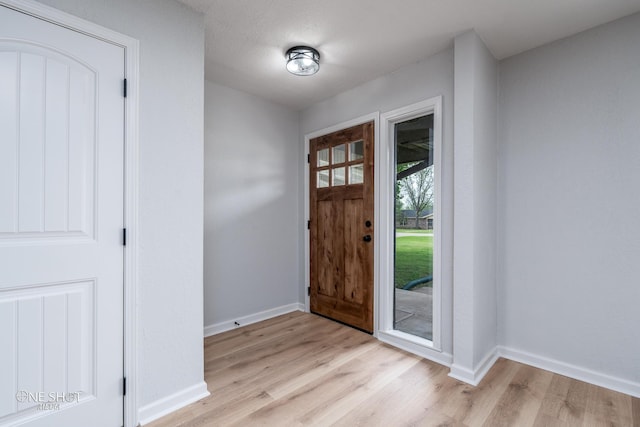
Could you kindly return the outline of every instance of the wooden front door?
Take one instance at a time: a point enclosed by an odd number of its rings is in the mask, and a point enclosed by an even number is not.
[[[374,188],[373,183],[374,161],[374,123],[370,122],[312,139],[310,145],[310,305],[312,312],[331,318],[371,333],[373,329],[373,308]]]

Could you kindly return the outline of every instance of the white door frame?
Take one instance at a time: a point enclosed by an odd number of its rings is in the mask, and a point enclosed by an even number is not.
[[[441,279],[442,239],[441,227],[442,187],[442,96],[438,96],[381,114],[381,157],[376,158],[376,167],[380,175],[380,182],[377,191],[379,195],[381,209],[376,211],[382,227],[378,229],[378,239],[381,258],[377,260],[379,266],[381,286],[378,290],[379,298],[379,311],[378,338],[382,341],[448,366],[451,362],[449,355],[442,354],[441,339],[442,312],[441,305],[442,283]],[[394,263],[395,215],[394,211],[395,165],[395,147],[394,124],[422,116],[434,114],[434,225],[433,288],[433,340],[431,341],[393,329],[394,292]]]
[[[93,23],[31,0],[0,0],[0,5],[70,29],[124,48],[125,54],[125,68],[124,73],[127,80],[127,96],[125,100],[125,124],[124,183],[124,224],[127,230],[124,265],[124,373],[127,391],[124,401],[124,427],[133,427],[137,425],[137,318],[136,301],[137,297],[138,225],[138,132],[139,44],[137,40]]]
[[[310,166],[307,160],[310,152],[310,140],[317,137],[365,123],[374,121],[374,234],[377,236],[380,224],[378,215],[379,209],[379,200],[377,188],[379,181],[377,166],[379,151],[379,112],[375,112],[309,133],[304,136],[305,141],[304,162],[305,166],[304,179],[304,205],[305,225],[310,217],[309,196],[310,198],[309,179]],[[305,269],[305,311],[310,313],[310,298],[307,290],[310,285],[310,230],[305,226],[304,241]],[[377,263],[379,258],[379,248],[378,239],[374,237],[374,285],[373,289],[374,293],[373,297],[374,313],[374,331],[373,335],[377,337],[378,299],[377,294],[379,278]]]

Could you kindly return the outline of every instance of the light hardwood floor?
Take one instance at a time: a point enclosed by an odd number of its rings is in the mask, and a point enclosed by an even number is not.
[[[314,315],[296,312],[214,336],[205,339],[205,379],[209,386],[210,396],[152,423],[151,427],[178,426],[264,425],[272,426],[321,425],[354,426],[595,426],[640,426],[640,399],[501,358],[477,387],[472,387],[447,376],[448,368],[381,343],[369,335]]]

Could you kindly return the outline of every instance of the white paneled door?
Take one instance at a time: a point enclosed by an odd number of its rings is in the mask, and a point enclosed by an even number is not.
[[[57,426],[121,426],[123,419],[123,238],[124,99],[123,94],[124,48],[30,16],[0,5],[0,425]]]

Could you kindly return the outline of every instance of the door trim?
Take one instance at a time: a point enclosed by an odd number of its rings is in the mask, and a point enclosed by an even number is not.
[[[136,306],[138,283],[138,165],[139,140],[138,135],[139,124],[138,120],[139,100],[139,41],[130,37],[32,0],[0,0],[0,5],[61,26],[124,48],[125,56],[125,67],[124,74],[127,81],[127,96],[125,100],[124,209],[124,223],[127,230],[127,238],[124,254],[124,356],[124,375],[127,379],[127,392],[124,398],[124,427],[134,427],[138,424],[137,403],[137,363],[138,359],[137,346],[137,311]]]
[[[419,355],[446,365],[451,363],[448,356],[442,354],[441,340],[442,310],[441,302],[442,288],[442,217],[441,212],[442,202],[442,96],[438,96],[381,114],[382,157],[376,167],[382,177],[378,191],[382,208],[377,211],[381,224],[378,233],[381,258],[379,262],[381,288],[378,290],[380,315],[379,332],[381,340]],[[395,230],[394,205],[395,167],[394,124],[422,116],[427,114],[434,114],[434,170],[435,206],[434,210],[433,301],[433,340],[431,341],[393,329],[394,290],[392,285],[394,281],[394,234]]]
[[[309,200],[310,196],[309,181],[310,166],[307,160],[310,150],[310,140],[314,138],[338,131],[347,128],[374,121],[374,212],[379,212],[379,198],[377,189],[379,182],[377,166],[379,151],[379,112],[374,112],[309,133],[304,135],[304,155],[303,159],[305,167],[304,170],[304,219],[303,223],[304,231],[304,245],[305,267],[304,286],[303,293],[305,300],[305,311],[310,313],[310,299],[307,290],[310,285],[310,231],[307,227],[307,222],[310,218],[310,211]],[[377,337],[378,313],[378,301],[377,294],[379,277],[378,270],[379,248],[378,239],[374,239],[374,263],[373,306],[374,314],[373,318],[374,330],[373,335]],[[374,230],[378,230],[379,224],[378,215],[374,215]]]

